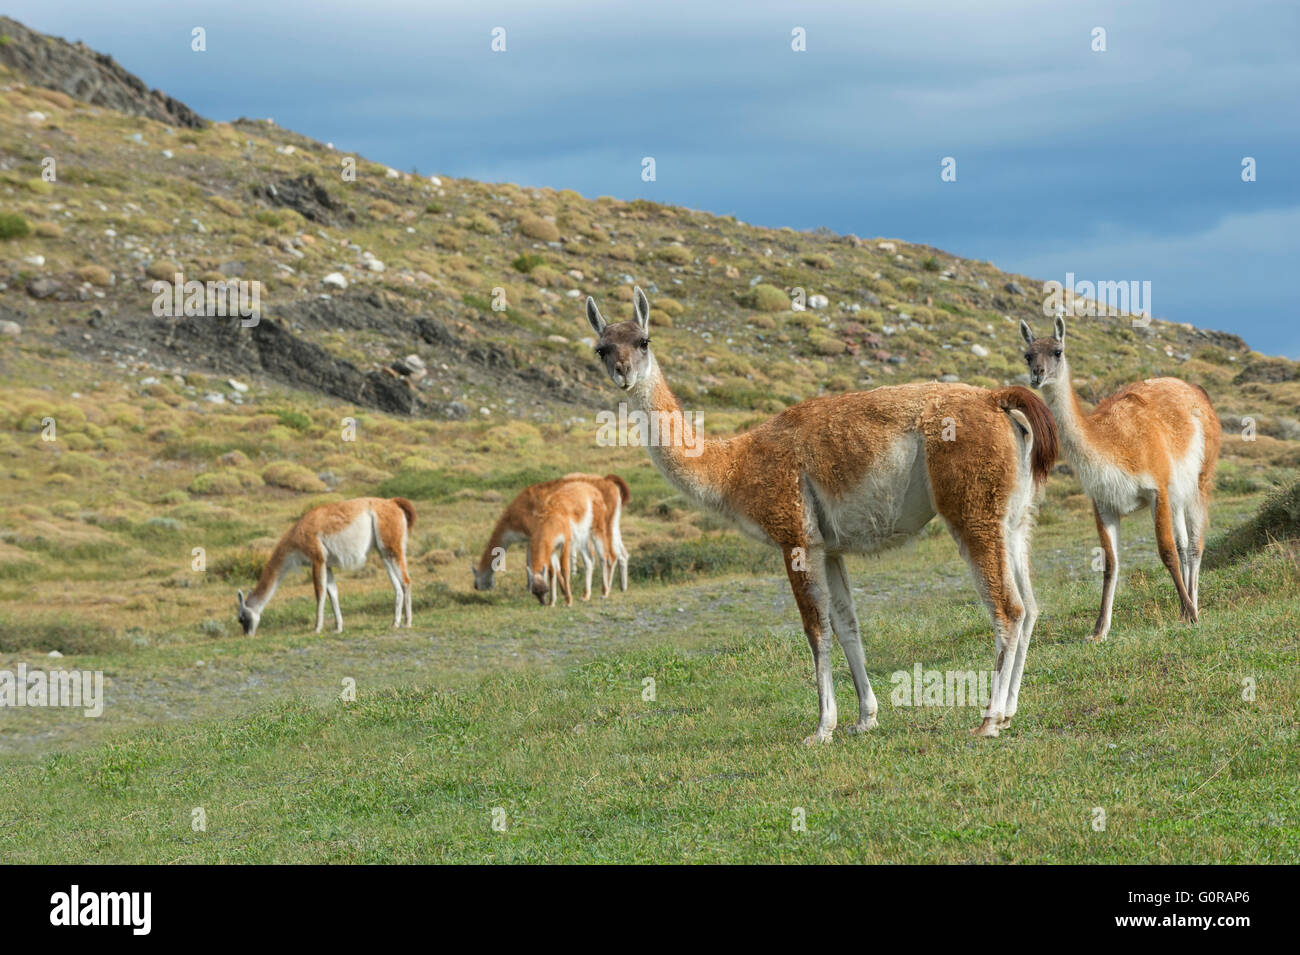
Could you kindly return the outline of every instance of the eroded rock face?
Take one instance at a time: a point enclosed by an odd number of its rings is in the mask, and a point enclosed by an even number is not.
[[[62,92],[78,100],[134,116],[144,116],[173,126],[199,128],[207,122],[186,105],[158,90],[150,90],[139,78],[125,70],[109,56],[97,53],[80,43],[71,43],[36,32],[9,18],[0,17],[0,33],[10,39],[0,45],[0,61],[28,83]]]
[[[345,211],[316,180],[313,174],[307,173],[296,177],[282,179],[277,182],[254,188],[253,193],[274,206],[291,208],[310,221],[326,225],[334,224],[340,214],[350,222],[354,217]]]

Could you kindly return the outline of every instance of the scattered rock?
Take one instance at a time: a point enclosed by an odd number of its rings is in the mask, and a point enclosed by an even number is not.
[[[0,336],[17,336],[21,334],[22,328],[18,323],[12,321],[4,320],[0,322]]]
[[[50,278],[37,278],[28,282],[27,291],[30,296],[37,299],[45,299],[54,296],[60,291],[62,286],[57,280]]]
[[[1017,281],[1008,281],[1004,286],[1004,290],[1014,295],[1023,296],[1027,294],[1024,288]]]
[[[989,356],[989,350],[985,347],[979,344],[973,344],[971,347],[971,351],[976,357],[985,358]]]
[[[346,289],[348,285],[347,279],[340,272],[333,272],[328,274],[321,279],[321,283],[327,286],[340,289]]]

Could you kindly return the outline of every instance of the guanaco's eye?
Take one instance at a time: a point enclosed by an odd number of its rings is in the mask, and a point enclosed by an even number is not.
[[[1063,354],[1062,350],[1058,349],[1054,351],[1054,356],[1059,359]]]
[[[600,345],[595,348],[595,352],[598,357],[604,358],[608,351],[608,345]]]
[[[1026,353],[1024,357],[1027,362],[1033,361],[1032,360],[1032,356],[1030,353]]]
[[[643,338],[638,344],[640,349],[644,350],[647,349],[650,342],[650,338]]]

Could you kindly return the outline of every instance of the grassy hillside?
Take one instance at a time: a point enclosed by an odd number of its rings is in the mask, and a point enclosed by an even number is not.
[[[502,607],[424,614],[422,624],[446,635],[418,670],[407,660],[396,687],[387,687],[331,638],[317,642],[297,695],[239,717],[162,725],[77,752],[8,765],[0,778],[0,819],[6,823],[6,859],[19,862],[611,862],[1300,862],[1300,747],[1296,735],[1295,635],[1300,629],[1300,586],[1295,564],[1271,553],[1204,577],[1202,626],[1179,626],[1167,579],[1146,570],[1125,582],[1111,641],[1099,646],[1082,642],[1097,608],[1095,580],[1069,580],[1060,566],[1040,576],[1045,613],[1029,656],[1021,712],[994,745],[965,733],[978,721],[974,707],[899,707],[890,702],[894,670],[988,668],[992,655],[986,620],[965,585],[945,587],[938,580],[962,570],[947,541],[936,538],[893,560],[856,568],[873,680],[881,700],[880,729],[810,750],[797,744],[816,718],[806,647],[778,578],[713,578],[705,585],[639,588],[626,600],[570,615],[534,613],[530,636]],[[517,653],[562,647],[595,630],[605,644],[566,661],[518,663]],[[482,651],[501,661],[471,683],[439,671],[441,661]],[[853,712],[852,686],[842,659],[835,660],[840,712]],[[357,679],[357,702],[338,699],[343,676]],[[366,645],[392,663],[393,643],[379,638]],[[205,812],[206,831],[193,830],[194,809]],[[654,700],[642,699],[647,676],[655,681]],[[928,578],[921,589],[905,586],[912,574]],[[878,601],[880,578],[895,586]],[[1242,699],[1247,677],[1257,695]],[[800,809],[807,829],[792,828]]]
[[[688,209],[390,170],[257,120],[174,127],[35,87],[0,69],[0,665],[103,670],[109,703],[100,721],[53,709],[5,710],[0,722],[0,823],[6,860],[74,861],[597,860],[1297,861],[1296,689],[1297,573],[1291,535],[1300,444],[1300,365],[1254,353],[1233,336],[1161,321],[1139,330],[1123,315],[1072,321],[1071,362],[1087,400],[1143,375],[1174,374],[1205,386],[1226,425],[1212,527],[1219,533],[1202,586],[1203,626],[1181,627],[1145,514],[1125,522],[1115,632],[1106,646],[1084,645],[1099,594],[1091,507],[1068,472],[1051,476],[1034,543],[1041,619],[1016,726],[990,746],[968,740],[973,711],[883,706],[881,733],[810,753],[799,747],[816,709],[805,644],[776,558],[672,492],[639,449],[598,447],[594,412],[617,401],[591,354],[581,299],[596,294],[607,315],[629,314],[633,281],[650,291],[657,356],[689,409],[703,409],[706,432],[727,435],[810,395],[946,375],[986,386],[1018,380],[1020,317],[1045,328],[1038,281],[903,241],[758,228]],[[571,470],[622,473],[634,494],[622,527],[632,554],[632,591],[570,610],[542,610],[526,595],[515,551],[496,591],[472,592],[469,569],[503,504],[523,485]],[[275,538],[310,505],[374,493],[411,497],[420,513],[411,544],[415,629],[388,629],[392,590],[376,564],[339,580],[346,632],[312,636],[308,579],[286,579],[253,641],[239,635],[232,594],[255,579]],[[960,555],[936,521],[909,549],[850,564],[878,693],[897,669],[989,667],[992,641]],[[154,316],[152,282],[180,271],[188,278],[262,282],[263,322]],[[357,703],[338,702],[341,679],[357,681]],[[189,828],[195,806],[210,814],[207,834]],[[807,833],[790,831],[792,808],[807,809]],[[1104,834],[1089,825],[1098,805],[1112,821]],[[653,704],[639,697],[644,676],[660,687]],[[492,808],[506,809],[507,832],[491,830]],[[1245,677],[1259,684],[1255,702],[1240,699]]]

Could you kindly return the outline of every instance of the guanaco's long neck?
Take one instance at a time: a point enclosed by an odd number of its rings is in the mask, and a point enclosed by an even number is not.
[[[492,568],[497,548],[504,549],[506,536],[511,532],[528,535],[530,528],[520,526],[513,509],[509,509],[499,518],[483,551],[478,565],[480,572],[485,573]]]
[[[270,555],[257,584],[247,599],[247,604],[257,611],[263,608],[270,600],[287,568],[288,560],[294,549],[292,545],[281,540]]]
[[[706,439],[697,429],[695,416],[685,412],[664,378],[656,360],[651,354],[650,365],[644,378],[635,385],[631,393],[635,403],[650,419],[659,421],[659,441],[647,440],[647,449],[654,464],[670,482],[690,497],[713,507],[724,506],[722,481],[736,452],[735,439]],[[673,422],[671,432],[665,436],[665,422]]]
[[[1073,387],[1071,374],[1066,360],[1062,357],[1058,373],[1053,381],[1044,385],[1043,392],[1045,401],[1057,422],[1060,433],[1062,448],[1068,460],[1076,460],[1090,452],[1091,446],[1088,425],[1088,414],[1083,408]]]

